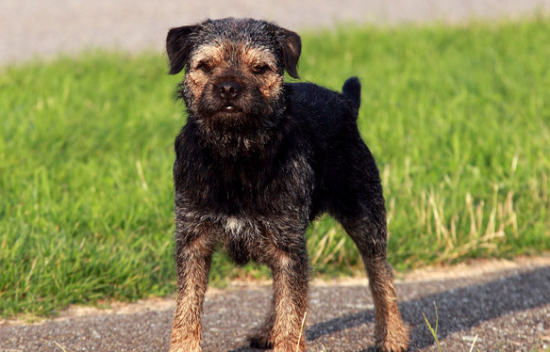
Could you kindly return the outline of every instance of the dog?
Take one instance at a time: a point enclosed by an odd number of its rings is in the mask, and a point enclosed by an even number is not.
[[[298,79],[297,66],[301,51],[301,40],[298,34],[269,22],[251,19],[226,18],[170,29],[167,36],[166,45],[171,75],[186,71],[178,91],[187,108],[188,119],[175,141],[176,158],[174,166],[176,240],[175,255],[177,271],[177,303],[170,341],[170,352],[200,352],[201,327],[200,318],[213,252],[220,244],[236,263],[242,265],[252,260],[267,265],[272,272],[274,296],[264,324],[250,336],[250,347],[264,349],[272,348],[277,352],[305,352],[305,338],[302,334],[306,314],[309,277],[310,272],[304,234],[308,226],[319,214],[327,212],[341,223],[360,251],[369,279],[375,306],[375,349],[386,352],[405,352],[409,345],[408,329],[399,312],[391,269],[386,259],[386,216],[380,176],[373,156],[361,138],[357,126],[361,84],[354,76],[345,82],[341,94],[310,83],[284,83],[284,72]]]

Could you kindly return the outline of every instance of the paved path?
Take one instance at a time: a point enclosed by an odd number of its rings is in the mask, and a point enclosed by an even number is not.
[[[297,30],[308,28],[331,26],[341,21],[368,22],[392,24],[404,22],[417,22],[438,20],[450,22],[463,21],[472,17],[483,18],[516,17],[540,11],[550,12],[550,0],[279,0],[275,1],[243,0],[160,0],[95,0],[91,1],[73,0],[0,0],[0,64],[19,62],[38,56],[51,58],[60,52],[75,53],[85,48],[100,47],[136,51],[149,48],[162,53],[166,32],[171,27],[194,23],[209,17],[216,18],[230,16],[242,17],[246,16],[272,20],[286,27]]]
[[[478,262],[474,266],[448,269],[409,276],[396,285],[404,318],[412,327],[412,337],[415,344],[425,352],[436,352],[437,348],[424,320],[422,312],[435,327],[435,301],[439,318],[439,337],[443,351],[469,351],[475,339],[475,351],[496,351],[500,345],[500,351],[546,351],[550,346],[550,257],[509,264],[497,270]],[[75,316],[75,309],[68,316],[52,321],[31,325],[0,324],[0,352],[95,351],[141,351],[146,352],[167,351],[170,328],[174,307],[173,299],[158,299],[116,309],[108,314],[102,311],[86,312],[84,316]],[[374,315],[372,301],[365,280],[353,280],[348,282],[332,284],[317,284],[312,287],[306,335],[310,351],[363,352],[373,343]],[[261,322],[270,298],[270,288],[262,285],[208,291],[204,312],[203,352],[254,352],[246,346],[246,334]]]

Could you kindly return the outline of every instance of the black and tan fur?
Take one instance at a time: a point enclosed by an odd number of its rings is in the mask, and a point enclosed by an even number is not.
[[[185,77],[180,87],[180,94],[187,106],[188,120],[175,142],[176,158],[174,166],[176,233],[176,259],[178,278],[178,297],[171,338],[170,352],[200,351],[201,328],[200,319],[213,251],[220,243],[238,265],[252,260],[266,265],[272,270],[274,297],[264,325],[250,337],[251,347],[272,348],[278,352],[305,351],[305,337],[300,335],[307,308],[309,268],[304,234],[309,223],[322,213],[327,212],[340,221],[359,249],[366,267],[375,304],[375,344],[380,351],[406,351],[409,343],[408,331],[400,316],[390,267],[386,260],[386,216],[379,173],[371,153],[360,137],[356,122],[360,99],[360,83],[356,77],[345,81],[343,95],[309,83],[283,83],[284,71],[297,78],[297,65],[301,50],[300,37],[295,33],[264,21],[229,18],[171,29],[168,34],[167,45],[171,75],[185,70]]]

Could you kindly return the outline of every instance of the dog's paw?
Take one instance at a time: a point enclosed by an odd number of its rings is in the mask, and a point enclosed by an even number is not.
[[[409,346],[408,348],[404,349],[389,349],[391,350],[384,349],[378,348],[380,347],[371,346],[364,352],[422,352],[422,351],[413,346]]]
[[[189,348],[189,346],[171,346],[169,352],[202,352],[202,349],[199,347],[193,347]]]
[[[249,337],[250,343],[250,347],[260,349],[272,349],[273,347],[273,341],[272,343],[270,334],[262,333],[258,333]]]

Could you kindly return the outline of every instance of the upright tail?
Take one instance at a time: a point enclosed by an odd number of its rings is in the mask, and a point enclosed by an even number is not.
[[[342,91],[343,95],[349,98],[352,104],[353,108],[357,111],[360,106],[361,85],[359,79],[356,77],[349,77],[345,82],[343,86]]]

